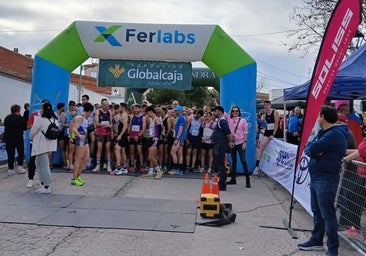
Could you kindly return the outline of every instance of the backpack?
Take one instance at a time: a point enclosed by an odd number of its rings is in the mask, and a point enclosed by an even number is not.
[[[56,140],[58,138],[59,134],[59,129],[55,122],[55,118],[53,123],[50,119],[48,119],[50,123],[45,134],[42,130],[42,132],[46,138],[52,140]]]

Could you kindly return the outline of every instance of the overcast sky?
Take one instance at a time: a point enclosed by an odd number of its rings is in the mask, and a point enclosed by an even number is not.
[[[34,0],[30,1],[22,0],[0,0],[0,46],[10,49],[18,48],[20,54],[32,54],[32,56],[67,27],[75,20],[85,20],[127,23],[155,23],[178,24],[215,24],[219,25],[250,55],[257,61],[258,69],[258,81],[263,81],[265,85],[264,92],[271,89],[288,88],[302,83],[310,78],[316,56],[315,52],[302,57],[304,53],[300,52],[288,53],[286,48],[281,42],[288,40],[287,35],[289,30],[296,29],[296,25],[289,19],[291,8],[298,0],[209,0],[137,0],[133,1],[119,0],[77,0]],[[202,63],[194,63],[193,66],[202,66]]]

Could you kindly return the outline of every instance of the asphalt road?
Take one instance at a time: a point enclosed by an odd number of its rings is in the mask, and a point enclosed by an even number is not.
[[[77,255],[91,256],[96,255],[132,255],[207,256],[225,255],[230,256],[242,255],[249,256],[266,255],[277,256],[294,255],[298,256],[307,255],[312,256],[325,255],[325,251],[318,253],[301,251],[297,249],[296,244],[307,240],[310,235],[308,231],[296,232],[298,239],[293,239],[288,231],[284,229],[283,219],[288,219],[290,195],[286,190],[267,177],[252,177],[252,188],[245,188],[244,177],[238,177],[239,185],[228,186],[228,190],[221,192],[221,203],[233,203],[233,209],[237,216],[235,223],[222,227],[215,227],[195,226],[195,233],[184,233],[128,230],[120,229],[84,228],[44,226],[25,224],[18,224],[0,223],[0,255],[52,256]],[[75,187],[70,185],[71,174],[64,172],[53,172],[52,193],[115,197],[129,197],[154,198],[196,201],[199,197],[202,184],[202,179],[169,178],[165,177],[160,180],[146,179],[141,177],[123,176],[112,176],[100,174],[86,174],[82,177],[87,181],[83,187]],[[9,191],[27,193],[34,193],[35,188],[26,188],[27,176],[23,175],[7,176],[7,170],[4,166],[0,171],[0,193]],[[312,217],[297,203],[293,209],[292,227],[306,230],[312,228]],[[362,255],[341,239],[340,255]],[[197,211],[197,222],[202,219]],[[39,184],[37,177],[34,183]]]

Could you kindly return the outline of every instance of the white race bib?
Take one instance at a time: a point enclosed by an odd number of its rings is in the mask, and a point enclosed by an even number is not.
[[[138,125],[132,125],[131,129],[132,127],[132,131],[136,132],[140,131],[140,126]]]

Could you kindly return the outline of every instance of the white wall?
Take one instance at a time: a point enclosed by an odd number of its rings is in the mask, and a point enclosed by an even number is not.
[[[31,84],[23,81],[18,80],[5,76],[0,75],[0,87],[2,92],[0,94],[0,100],[1,104],[0,111],[0,119],[3,121],[8,114],[10,114],[10,108],[12,104],[17,104],[21,106],[21,114],[24,110],[24,103],[29,103],[30,99],[31,88]]]
[[[22,107],[21,112],[22,114],[24,110],[24,103],[29,103],[31,94],[31,83],[19,80],[6,76],[0,75],[0,87],[2,91],[0,94],[0,100],[1,104],[0,111],[0,118],[3,122],[5,118],[10,112],[10,106],[14,104],[18,104]],[[108,96],[97,93],[93,91],[82,88],[80,95],[88,94],[90,98],[90,103],[100,103],[102,98],[109,98],[109,94]],[[69,91],[69,100],[73,100],[78,102],[78,88],[76,85],[70,84]],[[116,102],[121,102],[120,100]],[[67,105],[67,102],[64,103]]]

